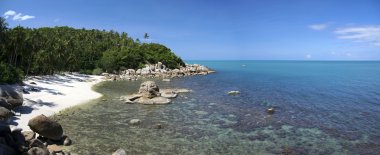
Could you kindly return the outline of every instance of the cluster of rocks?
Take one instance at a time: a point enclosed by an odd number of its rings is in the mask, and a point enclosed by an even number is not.
[[[18,91],[13,87],[9,85],[0,85],[0,122],[8,122],[9,120],[9,119],[15,114],[11,111],[23,104],[23,94]]]
[[[141,84],[138,93],[130,95],[120,97],[120,100],[125,101],[125,103],[137,103],[149,105],[162,104],[168,104],[171,102],[171,98],[173,98],[177,97],[178,93],[181,93],[190,92],[190,90],[184,89],[161,89],[161,91],[154,81],[146,81]]]
[[[202,65],[196,64],[186,64],[185,67],[180,66],[182,67],[175,69],[170,69],[168,68],[160,62],[156,63],[158,64],[146,64],[144,68],[135,70],[133,69],[129,69],[122,71],[121,71],[119,75],[115,75],[106,73],[101,74],[104,76],[108,79],[115,80],[136,80],[143,77],[155,77],[170,78],[174,78],[187,76],[198,75],[206,75],[210,73],[214,73],[216,71],[211,70],[207,67]]]
[[[26,155],[69,155],[69,152],[63,152],[61,145],[69,146],[72,142],[71,139],[64,135],[63,136],[63,131],[62,126],[58,123],[54,121],[43,115],[39,115],[29,120],[28,125],[32,131],[23,131],[20,129],[15,127],[11,127],[6,124],[0,124],[0,154],[13,155],[25,154]],[[35,136],[38,134],[40,136]]]

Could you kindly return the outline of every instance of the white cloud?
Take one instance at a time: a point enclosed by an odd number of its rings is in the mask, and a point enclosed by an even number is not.
[[[12,10],[8,10],[8,11],[3,14],[3,15],[5,19],[9,18],[9,16],[13,16],[17,13],[16,12]]]
[[[4,18],[8,19],[8,18],[13,16],[12,20],[17,21],[22,21],[35,18],[35,16],[27,15],[23,15],[22,13],[18,13],[12,10],[9,10],[3,14]]]
[[[371,44],[376,46],[380,46],[380,26],[363,26],[361,27],[354,27],[342,28],[338,29],[334,32],[337,36],[338,39],[342,39],[351,40],[355,42],[363,42]]]
[[[305,57],[306,59],[310,59],[312,57],[311,54],[307,54]]]
[[[326,24],[312,24],[314,25],[309,25],[308,27],[314,30],[320,31],[325,29],[330,25]]]

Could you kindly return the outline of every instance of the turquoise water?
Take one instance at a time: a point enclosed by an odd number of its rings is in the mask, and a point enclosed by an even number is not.
[[[96,100],[85,106],[68,110],[63,115],[55,117],[63,124],[65,132],[74,139],[75,144],[68,149],[79,154],[87,152],[95,152],[99,154],[109,154],[119,148],[123,148],[130,154],[338,154],[380,154],[380,62],[329,62],[307,61],[189,61],[189,63],[200,63],[215,69],[217,73],[206,76],[198,76],[175,79],[168,83],[157,80],[158,84],[161,88],[169,87],[186,88],[193,89],[191,93],[179,95],[170,105],[156,106],[149,106],[134,104],[125,104],[118,100],[119,96],[136,92],[141,81],[130,82],[124,81],[102,83],[96,90],[104,94],[106,101]],[[137,118],[142,120],[142,124],[138,126],[128,126],[129,119]],[[228,96],[227,91],[238,90],[242,94],[234,96]],[[272,115],[268,115],[265,110],[270,107],[274,107],[276,112]],[[154,124],[161,124],[163,129],[154,129]]]

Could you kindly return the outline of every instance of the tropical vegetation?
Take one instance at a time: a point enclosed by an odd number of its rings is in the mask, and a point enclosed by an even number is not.
[[[4,82],[8,83],[20,81],[24,75],[41,75],[52,74],[62,72],[80,72],[88,74],[106,72],[115,73],[121,70],[131,68],[135,69],[143,67],[144,64],[161,62],[169,68],[176,68],[185,64],[180,57],[176,56],[171,50],[163,45],[155,43],[143,43],[138,39],[135,40],[126,33],[121,32],[91,29],[77,29],[65,26],[57,27],[27,28],[20,26],[9,28],[4,18],[0,18],[0,82]],[[143,39],[148,41],[149,37],[146,32]]]

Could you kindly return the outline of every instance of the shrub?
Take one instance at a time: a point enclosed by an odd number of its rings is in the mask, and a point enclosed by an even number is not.
[[[23,80],[24,76],[24,74],[22,70],[9,65],[2,62],[0,64],[0,83],[6,83],[11,84],[15,83],[20,82]]]
[[[97,68],[93,70],[92,73],[94,75],[99,75],[104,72],[103,71],[101,68]]]

